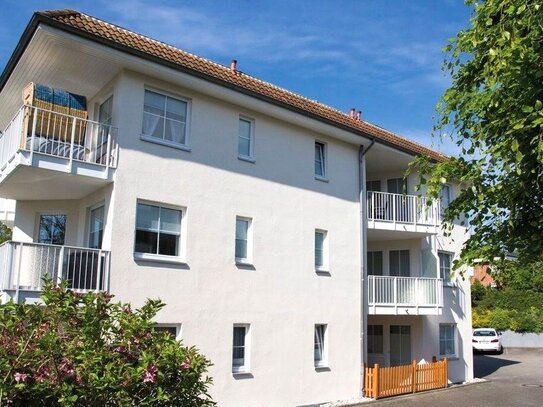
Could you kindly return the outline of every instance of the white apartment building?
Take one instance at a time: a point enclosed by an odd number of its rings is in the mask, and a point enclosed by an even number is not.
[[[73,290],[109,290],[117,299],[141,306],[146,298],[160,298],[167,304],[156,323],[169,329],[187,345],[195,345],[213,362],[211,395],[222,406],[294,406],[361,397],[364,363],[386,366],[449,357],[449,378],[452,383],[472,379],[470,282],[451,274],[451,266],[465,239],[465,228],[455,225],[452,237],[444,237],[440,227],[440,209],[458,193],[458,185],[446,184],[440,204],[414,194],[415,176],[408,177],[405,195],[403,173],[415,156],[424,153],[439,162],[443,155],[371,124],[242,73],[234,62],[228,68],[73,10],[64,10],[34,14],[0,79],[0,197],[2,221],[13,227],[13,241],[0,246],[0,281],[3,299],[37,301],[43,276],[69,279]],[[32,82],[86,97],[86,111],[55,111],[21,100],[21,92]]]

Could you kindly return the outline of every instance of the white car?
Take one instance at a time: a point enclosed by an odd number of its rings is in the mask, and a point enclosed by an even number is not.
[[[473,330],[472,344],[474,351],[493,351],[499,353],[503,350],[499,336],[495,329],[491,328],[478,328]]]

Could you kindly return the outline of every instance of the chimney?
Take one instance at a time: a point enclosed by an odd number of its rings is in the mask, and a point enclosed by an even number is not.
[[[353,120],[355,116],[355,108],[351,108],[350,111],[350,116]]]
[[[356,118],[357,121],[361,121],[361,111],[357,111]]]
[[[230,67],[230,69],[232,73],[236,73],[237,71],[237,60],[233,59],[231,62]]]

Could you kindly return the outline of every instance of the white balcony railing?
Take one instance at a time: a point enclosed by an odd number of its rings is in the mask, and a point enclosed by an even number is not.
[[[374,191],[367,191],[367,204],[368,220],[395,223],[399,223],[426,226],[438,226],[440,222],[439,209],[438,201],[423,197]]]
[[[33,243],[14,242],[9,241],[0,246],[0,289],[4,291],[40,291],[43,286],[43,278],[48,277],[56,282],[66,279],[69,283],[69,288],[76,291],[109,291],[109,270],[110,252],[104,250]]]
[[[64,114],[30,106],[23,106],[0,135],[0,169],[3,170],[14,157],[18,151],[29,151],[31,158],[34,153],[63,158],[72,161],[84,162],[106,167],[116,167],[118,154],[117,135],[117,128],[112,126]]]
[[[382,308],[387,307],[396,308],[394,307],[409,308],[426,307],[435,308],[442,307],[443,303],[443,284],[442,279],[436,278],[412,277],[382,276],[374,276],[370,275],[368,278],[368,303],[370,307],[380,306]]]

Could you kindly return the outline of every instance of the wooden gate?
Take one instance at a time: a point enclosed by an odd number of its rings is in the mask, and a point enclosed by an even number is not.
[[[399,366],[382,368],[377,364],[372,367],[365,367],[364,372],[364,395],[375,399],[409,393],[413,393],[428,390],[447,387],[448,383],[448,362],[446,358],[440,361],[434,361],[431,363],[417,364],[415,360],[409,365],[403,365]]]

